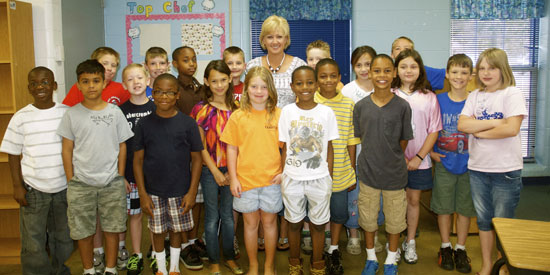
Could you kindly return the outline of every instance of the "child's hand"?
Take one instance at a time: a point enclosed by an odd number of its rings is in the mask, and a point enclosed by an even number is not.
[[[233,196],[239,198],[241,197],[242,189],[242,187],[238,179],[232,179],[230,182],[230,189]]]
[[[418,157],[414,156],[411,160],[410,159],[407,164],[407,168],[410,172],[411,171],[417,170],[421,163],[422,162]]]
[[[216,169],[216,170],[213,174],[214,178],[216,182],[220,187],[223,186],[227,185],[227,179],[225,175],[218,169]]]
[[[131,186],[127,180],[125,178],[124,181],[126,189],[126,193],[129,194],[131,191]]]
[[[194,195],[189,192],[183,197],[182,202],[180,209],[182,209],[181,212],[183,214],[187,213],[189,210],[193,208],[196,202],[196,194]]]
[[[269,182],[272,184],[281,184],[282,180],[282,173],[277,175]]]
[[[445,158],[447,156],[436,152],[431,151],[433,152],[430,152],[430,155],[433,160],[437,162],[441,162],[441,158]]]
[[[347,189],[347,192],[351,192],[352,191],[356,188],[357,184],[355,184],[351,186]]]
[[[152,217],[153,215],[152,210],[153,212],[154,206],[154,205],[150,197],[146,194],[142,195],[142,194],[139,195],[140,199],[140,206],[143,212],[148,215]]]
[[[227,171],[224,175],[226,178],[226,184],[224,185],[229,186],[230,186],[230,184],[231,180],[228,172]]]
[[[19,185],[18,186],[14,186],[14,192],[13,196],[14,198],[20,206],[27,206],[28,204],[28,202],[26,200],[25,196],[27,192],[27,191],[23,186]]]

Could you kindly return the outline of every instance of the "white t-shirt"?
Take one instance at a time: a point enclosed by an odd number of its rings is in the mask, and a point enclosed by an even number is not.
[[[523,168],[523,163],[520,134],[515,136],[501,139],[483,139],[474,137],[474,135],[470,135],[469,140],[469,155],[468,168],[472,170],[483,172],[495,172],[499,173],[513,171]],[[467,116],[474,117],[479,120],[499,119],[522,115],[526,118],[528,114],[524,98],[521,91],[517,88],[512,86],[504,89],[489,93],[478,90],[476,90],[469,95],[461,114]]]
[[[343,87],[341,91],[344,96],[351,98],[354,102],[356,105],[359,100],[360,100],[364,98],[368,95],[374,92],[374,89],[369,91],[366,91],[363,89],[358,85],[356,80],[354,80]]]
[[[279,122],[279,140],[286,143],[286,157],[284,170],[284,174],[295,180],[312,180],[324,177],[329,175],[327,160],[327,154],[328,142],[339,138],[337,121],[334,113],[331,108],[321,104],[310,110],[305,110],[301,109],[294,103],[285,106],[282,110]]]
[[[21,165],[22,174],[24,182],[35,189],[45,193],[57,193],[67,188],[67,184],[61,154],[61,137],[55,133],[62,118],[68,107],[64,105],[56,103],[53,108],[45,109],[39,109],[31,104],[26,106],[14,114],[9,123],[3,140],[0,146],[0,151],[13,155],[22,155]]]
[[[344,96],[351,98],[354,102],[355,104],[362,99],[371,94],[375,91],[374,90],[366,91],[363,89],[358,85],[356,80],[354,80],[343,87],[341,91]],[[359,154],[361,151],[361,144],[357,144],[356,147],[356,160],[358,160]]]

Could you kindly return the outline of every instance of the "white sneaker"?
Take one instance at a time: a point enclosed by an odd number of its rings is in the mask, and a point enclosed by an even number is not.
[[[406,239],[402,245],[404,255],[403,257],[405,262],[409,264],[413,264],[417,263],[418,259],[418,257],[416,251],[416,245],[415,240],[411,240],[407,243]]]
[[[117,264],[117,269],[120,270],[125,270],[127,267],[128,260],[129,258],[129,254],[128,250],[124,247],[123,247],[118,250]]]
[[[374,243],[375,251],[376,253],[380,253],[384,248],[384,246],[380,243],[378,238],[378,234],[375,234]]]
[[[311,255],[312,253],[312,242],[311,237],[304,237],[302,238],[301,249],[303,250],[304,254]]]
[[[396,253],[395,264],[398,265],[400,263],[401,259],[401,249],[398,247],[396,251]],[[389,243],[386,243],[385,248],[385,249],[388,254],[389,250]]]
[[[355,255],[359,255],[361,254],[361,250],[360,239],[358,238],[349,238],[348,241],[346,249],[349,254]]]

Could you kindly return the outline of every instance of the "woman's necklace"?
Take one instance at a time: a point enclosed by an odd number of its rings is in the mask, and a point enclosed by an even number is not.
[[[284,62],[286,55],[283,51],[283,57],[281,63],[275,68],[272,67],[269,61],[268,55],[266,55],[266,59],[267,63],[268,66],[270,71],[273,73],[277,73],[280,69],[282,65]]]

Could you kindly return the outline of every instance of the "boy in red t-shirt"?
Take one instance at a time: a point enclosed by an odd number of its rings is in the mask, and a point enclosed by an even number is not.
[[[231,71],[231,75],[232,81],[234,88],[234,95],[236,100],[240,101],[243,89],[244,84],[241,80],[241,77],[244,72],[246,65],[244,53],[240,47],[232,46],[225,49],[223,53],[223,61],[227,64]]]

